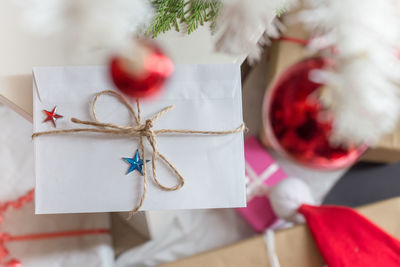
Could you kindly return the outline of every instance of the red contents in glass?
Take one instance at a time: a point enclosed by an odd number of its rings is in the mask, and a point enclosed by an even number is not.
[[[329,141],[332,131],[332,120],[325,119],[321,120],[321,111],[325,110],[317,96],[318,90],[322,85],[309,80],[310,71],[322,68],[325,63],[324,59],[318,58],[313,58],[301,62],[288,69],[281,77],[272,89],[268,104],[269,109],[268,116],[271,137],[279,147],[278,148],[299,162],[310,167],[326,169],[335,169],[345,167],[351,165],[366,149],[366,145],[356,146],[334,146]]]

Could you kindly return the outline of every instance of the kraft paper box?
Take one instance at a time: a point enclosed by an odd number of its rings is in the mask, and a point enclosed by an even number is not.
[[[378,144],[368,149],[365,153],[361,158],[361,160],[366,161],[374,162],[389,163],[400,161],[400,123],[395,130],[390,134],[383,137]]]
[[[172,263],[163,265],[161,267],[207,267],[211,266],[226,267],[270,267],[267,251],[263,236],[257,236],[257,237],[223,248],[201,254]],[[275,247],[280,263],[280,267],[321,267],[325,265],[315,245],[310,233],[305,225],[300,225],[289,229],[278,231],[275,235]],[[359,208],[359,212],[371,220],[393,236],[400,238],[400,198],[394,198]]]
[[[87,212],[130,211],[136,206],[141,195],[143,179],[139,172],[126,173],[129,166],[123,161],[121,157],[133,157],[138,147],[138,138],[133,137],[93,136],[93,134],[64,134],[34,137],[36,188],[36,213],[64,213]],[[203,208],[240,207],[245,205],[245,196],[243,132],[225,135],[191,135],[181,134],[157,136],[158,150],[168,158],[185,178],[185,185],[178,191],[162,191],[151,179],[151,164],[147,164],[148,180],[147,193],[142,210],[192,209]],[[140,100],[143,121],[169,105],[175,105],[174,109],[165,114],[154,123],[153,129],[183,129],[209,131],[222,131],[235,129],[242,124],[241,89],[239,65],[233,64],[222,65],[177,65],[174,74],[161,97],[150,101]],[[100,91],[113,88],[105,67],[45,67],[34,69],[34,132],[48,131],[55,129],[50,122],[42,122],[47,117],[42,110],[50,110],[57,105],[57,113],[65,116],[57,121],[57,129],[67,129],[78,127],[69,120],[74,117],[83,120],[93,120],[90,115],[90,105],[94,95]],[[97,115],[102,122],[110,122],[120,125],[132,125],[132,119],[124,106],[115,99],[106,96],[97,102]],[[157,172],[159,180],[166,185],[171,186],[176,184],[176,177],[161,161],[157,161]],[[152,150],[145,140],[146,160],[151,159]]]
[[[177,214],[177,210],[151,210],[153,211],[139,212],[133,216],[129,216],[129,212],[120,212],[119,214],[122,218],[129,226],[133,228],[144,237],[148,239],[156,239],[163,235],[173,227]]]

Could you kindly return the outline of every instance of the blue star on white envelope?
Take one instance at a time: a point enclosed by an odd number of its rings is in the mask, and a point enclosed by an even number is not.
[[[126,173],[127,175],[135,170],[137,171],[142,175],[144,175],[143,166],[143,161],[140,157],[140,155],[139,150],[136,150],[136,153],[134,157],[132,158],[123,158],[123,160],[129,164],[131,164],[130,165]],[[146,160],[146,162],[149,162],[151,160]]]

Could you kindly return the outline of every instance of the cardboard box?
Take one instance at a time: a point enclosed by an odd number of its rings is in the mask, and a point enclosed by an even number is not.
[[[361,157],[360,161],[366,161],[384,163],[391,163],[395,162],[400,161],[400,123],[395,130],[390,134],[382,138],[380,142],[375,146],[368,149],[365,154]]]
[[[208,267],[212,266],[219,267],[270,267],[266,247],[263,236],[257,236],[257,237],[223,248],[201,254],[172,263],[162,265],[162,267]],[[275,247],[281,266],[282,267],[320,267],[324,265],[323,260],[315,245],[311,235],[308,229],[305,225],[300,225],[295,227],[279,231],[275,235]],[[369,205],[359,208],[358,211],[395,237],[400,239],[400,197],[398,197]]]
[[[177,216],[176,211],[146,211],[140,212],[129,218],[129,212],[119,212],[118,215],[131,227],[147,239],[153,239],[161,236],[167,231],[171,228],[174,223],[174,218]]]

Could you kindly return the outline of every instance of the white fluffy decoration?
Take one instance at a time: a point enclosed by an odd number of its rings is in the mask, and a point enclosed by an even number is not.
[[[273,187],[269,195],[269,199],[272,207],[277,216],[286,220],[299,223],[304,221],[303,216],[297,213],[297,209],[303,204],[315,205],[316,203],[307,184],[303,181],[299,179],[295,178],[288,178],[281,181],[280,183]]]
[[[71,44],[71,48],[79,46],[86,49],[122,46],[132,39],[132,34],[136,33],[143,25],[148,23],[153,16],[153,12],[149,1],[137,0],[35,0],[13,0],[23,9],[25,23],[28,28],[36,33],[47,35],[54,34],[61,34]]]
[[[333,141],[344,143],[351,142],[366,142],[373,145],[383,135],[392,131],[396,125],[400,112],[399,101],[400,63],[398,50],[400,46],[400,1],[392,0],[333,0],[305,0],[312,8],[301,13],[300,18],[316,34],[320,36],[310,47],[318,50],[331,45],[337,48],[338,53],[329,55],[334,61],[336,65],[336,71],[326,71],[317,73],[317,79],[327,83],[329,87],[334,118],[334,132]]]
[[[292,6],[298,0],[231,0],[225,2],[222,10],[217,22],[217,32],[218,36],[216,44],[216,50],[222,52],[233,54],[247,54],[250,61],[258,60],[261,55],[262,51],[262,45],[269,42],[269,37],[275,38],[279,36],[282,26],[276,18],[278,10],[286,9]]]
[[[338,53],[332,54],[327,51],[326,55],[333,59],[336,67],[334,71],[325,71],[312,74],[314,78],[328,85],[331,97],[330,102],[334,117],[333,134],[332,141],[336,143],[365,143],[373,145],[385,134],[390,133],[396,126],[400,113],[399,85],[400,79],[400,0],[366,0],[362,1],[354,0],[304,0],[309,9],[301,13],[299,18],[317,37],[310,45],[311,49],[318,50],[333,46],[337,48]],[[261,44],[268,42],[268,37],[278,37],[282,27],[275,18],[276,10],[284,8],[289,9],[296,4],[297,0],[231,0],[226,2],[219,19],[218,28],[219,36],[216,46],[217,50],[233,54],[248,54],[251,60],[257,59],[261,53]],[[257,45],[257,41],[262,35],[262,30],[266,28],[266,32]]]

